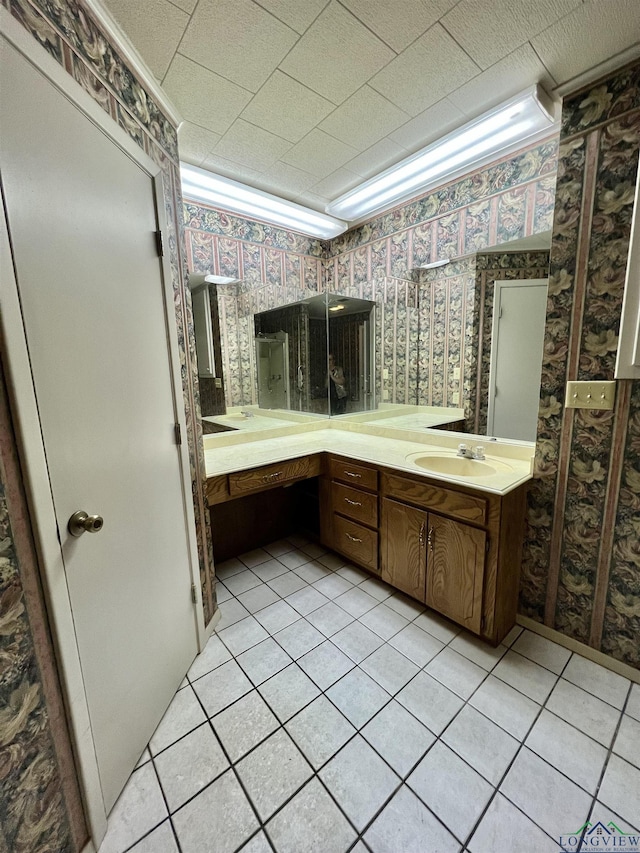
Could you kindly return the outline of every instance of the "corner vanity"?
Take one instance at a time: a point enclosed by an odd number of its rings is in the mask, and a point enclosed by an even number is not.
[[[292,488],[289,509],[280,509],[280,514],[303,509],[306,530],[316,535],[322,545],[342,555],[351,562],[493,644],[499,643],[515,623],[527,484],[531,476],[532,444],[498,441],[486,441],[484,459],[461,459],[457,454],[458,443],[471,437],[429,429],[423,432],[331,420],[204,439],[208,478],[206,492],[211,512],[214,540],[223,541],[234,524],[240,529],[256,524],[262,513],[278,512],[278,501]],[[268,522],[261,542],[251,541],[251,548],[277,538]],[[222,559],[249,549],[237,545],[223,551]]]

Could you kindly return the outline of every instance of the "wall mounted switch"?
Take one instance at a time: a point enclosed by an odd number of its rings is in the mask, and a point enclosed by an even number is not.
[[[615,381],[567,381],[565,407],[570,408],[601,409],[613,409],[615,396]]]
[[[382,393],[382,396],[383,400],[387,401],[389,398],[389,391],[386,389],[384,389]]]
[[[458,392],[453,392],[451,395],[451,400],[452,404],[457,406],[459,404],[459,400],[460,396]]]
[[[383,379],[388,379],[389,377],[389,371],[387,368],[383,368]]]
[[[452,375],[454,380],[459,380],[461,375],[461,368],[457,367],[453,369]]]

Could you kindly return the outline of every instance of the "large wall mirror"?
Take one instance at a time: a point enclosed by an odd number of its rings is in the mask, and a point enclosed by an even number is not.
[[[452,428],[470,434],[535,441],[546,308],[550,234],[542,234],[445,262],[436,268],[408,270],[406,278],[377,275],[357,284],[328,277],[326,293],[236,282],[210,283],[206,310],[215,322],[217,376],[212,381],[200,371],[204,421],[215,428],[242,428],[236,421],[263,414],[266,426],[309,418],[336,417],[409,429]],[[210,389],[217,384],[219,398],[212,412]],[[204,333],[196,316],[196,339]]]

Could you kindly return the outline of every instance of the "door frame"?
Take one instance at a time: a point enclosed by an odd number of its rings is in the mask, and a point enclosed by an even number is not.
[[[491,338],[487,409],[487,423],[486,432],[488,437],[494,435],[493,428],[495,409],[496,361],[498,345],[500,316],[496,309],[501,304],[502,289],[517,287],[537,287],[543,284],[548,285],[548,277],[536,279],[518,279],[498,280],[494,281],[493,308]]]
[[[24,473],[32,527],[77,764],[77,768],[89,829],[96,848],[106,831],[107,815],[102,795],[79,654],[57,527],[23,320],[3,196],[0,214],[0,276],[4,283],[1,292],[0,337],[20,458]],[[18,52],[152,179],[155,186],[158,228],[166,234],[167,225],[165,212],[162,170],[113,120],[73,78],[47,53],[6,9],[0,6],[0,41],[4,40]],[[202,650],[209,632],[205,628],[199,568],[188,446],[184,440],[178,450],[191,581],[195,587],[194,622],[198,648]],[[170,262],[166,254],[159,259],[163,284],[165,326],[175,417],[183,436],[187,434]]]

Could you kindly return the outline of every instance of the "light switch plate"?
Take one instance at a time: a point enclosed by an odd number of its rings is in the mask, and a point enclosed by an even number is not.
[[[451,400],[452,404],[456,406],[459,405],[459,400],[460,396],[458,392],[453,392],[451,395]]]
[[[615,381],[567,381],[565,407],[570,408],[603,409],[613,409],[615,397]]]
[[[458,367],[453,369],[453,379],[455,380],[459,380],[460,378],[461,373],[461,369]]]

